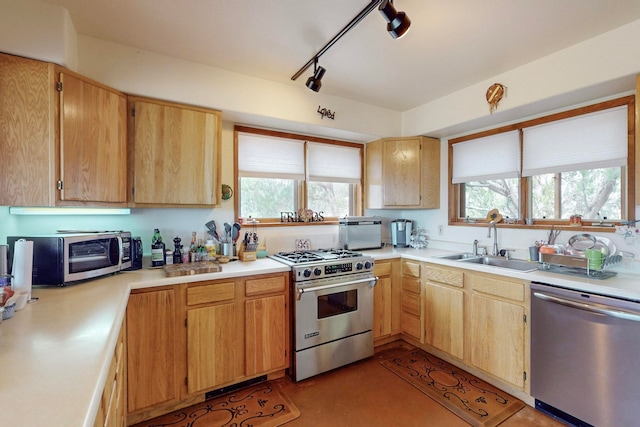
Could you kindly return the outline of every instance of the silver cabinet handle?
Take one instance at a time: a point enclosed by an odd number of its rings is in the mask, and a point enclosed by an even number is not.
[[[640,322],[640,315],[626,311],[615,310],[611,309],[598,307],[590,304],[576,302],[571,300],[566,300],[566,299],[548,295],[542,293],[534,292],[534,296],[539,299],[586,311],[592,312],[616,318]]]
[[[379,279],[376,275],[376,277],[363,279],[326,285],[322,285],[309,288],[302,288],[297,290],[298,294],[297,299],[300,300],[303,293],[307,292],[311,292],[321,290],[328,289],[345,286],[355,284],[370,282],[372,282],[371,289],[377,285]]]

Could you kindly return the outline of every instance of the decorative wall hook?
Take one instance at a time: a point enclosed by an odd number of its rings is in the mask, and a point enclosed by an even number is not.
[[[503,97],[506,96],[506,92],[507,88],[503,85],[499,83],[495,83],[489,87],[486,93],[486,99],[490,106],[490,113],[492,114],[497,108],[498,104]]]

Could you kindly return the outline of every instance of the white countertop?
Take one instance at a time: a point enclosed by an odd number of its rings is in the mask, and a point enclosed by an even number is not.
[[[423,261],[470,270],[503,275],[535,282],[539,282],[594,293],[633,300],[640,301],[640,275],[619,272],[616,276],[603,280],[542,271],[524,272],[484,265],[437,258],[439,256],[459,252],[455,251],[436,249],[422,249],[404,248],[402,249],[389,247],[376,250],[367,250],[362,252],[379,260],[400,257],[419,261]],[[531,265],[538,266],[537,262]]]
[[[166,278],[162,270],[144,269],[115,275],[65,287],[35,287],[32,295],[40,299],[0,324],[0,364],[2,371],[0,382],[0,425],[86,427],[93,426],[121,323],[124,317],[130,290],[181,283],[289,271],[289,267],[270,258],[249,262],[233,262],[223,265],[222,272]],[[404,249],[385,248],[378,250],[362,251],[378,260],[400,257],[497,274],[624,298],[640,300],[640,276],[624,274],[605,280],[585,279],[540,271],[525,273],[493,267],[434,258],[452,252],[438,249]]]
[[[146,269],[128,272],[64,287],[33,287],[32,296],[40,298],[0,324],[0,426],[18,425],[32,427],[89,427],[93,425],[122,321],[124,317],[130,290],[141,288],[249,275],[290,271],[288,266],[267,258],[249,262],[233,262],[223,265],[222,272],[166,278],[162,270]]]

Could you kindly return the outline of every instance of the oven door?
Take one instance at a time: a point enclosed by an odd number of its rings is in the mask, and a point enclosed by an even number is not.
[[[351,336],[371,331],[373,327],[373,302],[374,288],[378,279],[370,273],[363,273],[340,278],[312,281],[296,285],[295,322],[295,350],[298,351]]]

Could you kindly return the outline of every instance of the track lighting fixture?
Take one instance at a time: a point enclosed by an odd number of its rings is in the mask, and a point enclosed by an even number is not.
[[[378,9],[387,22],[387,30],[394,39],[401,38],[409,29],[411,22],[404,12],[397,12],[390,0],[383,0]]]
[[[317,57],[314,61],[314,75],[308,78],[306,85],[307,87],[315,92],[319,91],[322,85],[321,80],[326,71],[322,66],[317,66]]]
[[[322,77],[326,71],[323,67],[316,66],[319,58],[342,37],[366,17],[370,13],[377,7],[387,22],[387,30],[394,39],[402,37],[409,29],[411,22],[404,12],[397,12],[394,6],[392,0],[372,0],[369,4],[326,44],[302,67],[291,77],[291,80],[297,80],[309,67],[314,66],[314,75],[307,80],[306,85],[308,88],[316,92],[320,91]]]

